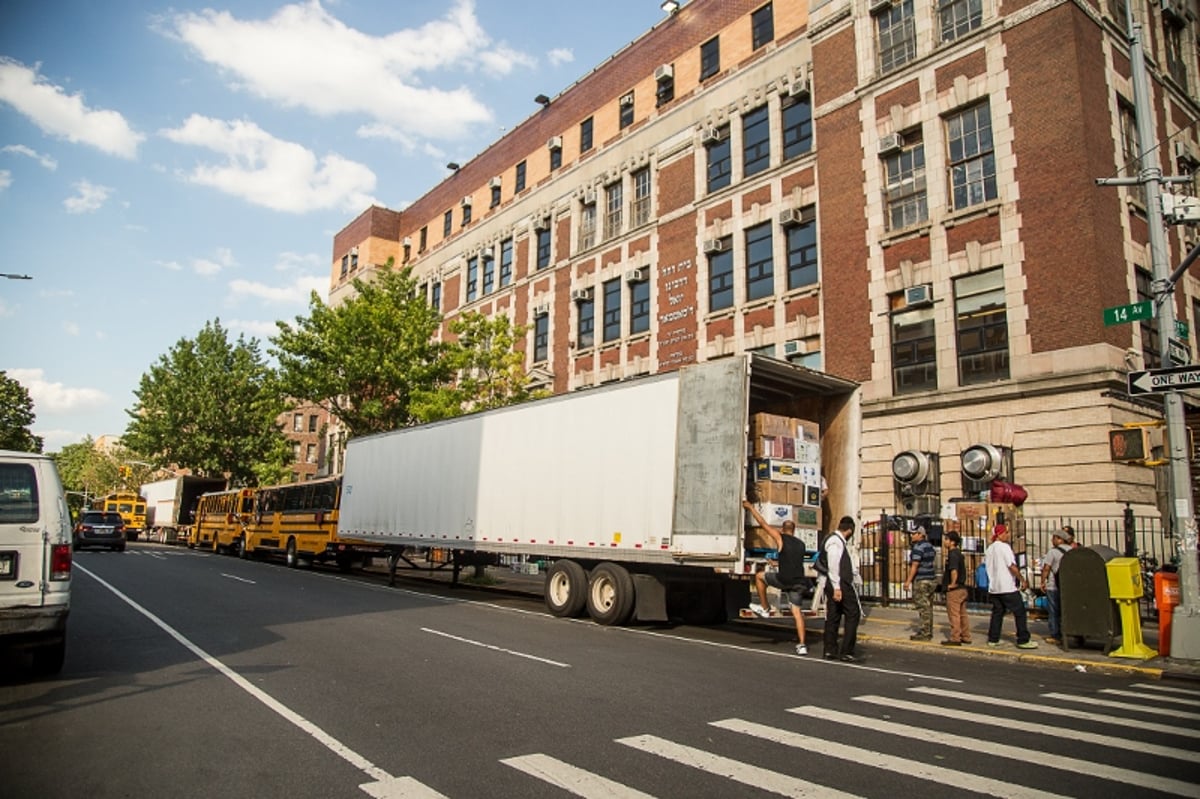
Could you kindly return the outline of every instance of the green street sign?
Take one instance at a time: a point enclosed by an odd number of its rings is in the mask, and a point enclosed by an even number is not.
[[[1187,322],[1182,320],[1175,320],[1176,337],[1183,340],[1187,340],[1189,336],[1189,326]]]
[[[1105,326],[1112,326],[1126,323],[1139,322],[1143,320],[1150,319],[1154,317],[1153,301],[1147,300],[1141,302],[1103,309],[1104,321]]]

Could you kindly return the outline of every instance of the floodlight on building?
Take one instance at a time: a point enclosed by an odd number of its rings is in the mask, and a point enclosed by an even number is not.
[[[547,95],[543,94],[539,94],[534,98],[536,102],[544,107],[546,107],[550,104],[551,100]]]
[[[665,0],[661,4],[661,9],[668,14],[673,14],[679,10],[680,6],[679,0]]]
[[[447,169],[457,172],[460,168],[460,165],[456,162],[451,162],[446,165]]]

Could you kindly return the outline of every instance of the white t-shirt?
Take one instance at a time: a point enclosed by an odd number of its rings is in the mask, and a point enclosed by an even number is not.
[[[989,584],[988,589],[989,594],[1002,594],[1015,592],[1019,590],[1018,584],[1011,572],[1009,567],[1015,564],[1015,557],[1010,545],[998,539],[988,547],[985,553],[985,561]]]

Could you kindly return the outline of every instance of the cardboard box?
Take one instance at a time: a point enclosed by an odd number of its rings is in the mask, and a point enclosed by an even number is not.
[[[755,497],[750,498],[760,502],[775,504],[796,504],[791,501],[791,488],[794,484],[784,482],[758,481],[754,483]]]
[[[798,528],[806,528],[819,529],[821,525],[821,512],[819,508],[803,507],[795,507],[795,521]]]
[[[820,484],[820,469],[819,465],[801,463],[797,461],[771,458],[772,459],[757,459],[752,464],[754,481],[762,481],[767,480],[781,482],[804,483]]]
[[[777,526],[788,520],[795,521],[793,505],[783,503],[771,503],[761,502],[756,504],[757,510],[766,521],[773,526]],[[747,512],[745,516],[745,526],[750,527],[757,527],[757,521]]]
[[[793,419],[794,427],[793,435],[804,442],[815,443],[819,444],[820,438],[820,429],[818,424],[809,420],[799,419]]]
[[[769,550],[776,550],[774,540],[759,527],[755,526],[746,529],[744,548],[748,550],[760,549]]]
[[[795,429],[793,421],[790,417],[767,413],[755,413],[752,418],[752,433],[757,436],[769,436],[776,437],[795,436]]]

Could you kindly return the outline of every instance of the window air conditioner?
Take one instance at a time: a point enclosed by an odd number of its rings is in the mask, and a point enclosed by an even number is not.
[[[489,180],[489,188],[500,188],[502,185],[502,180],[500,176],[495,176]]]
[[[410,247],[412,243],[411,237],[403,237],[402,245],[406,247]]]
[[[622,106],[629,106],[633,105],[634,101],[634,96],[632,92],[630,92],[620,98],[619,103]]]
[[[551,230],[551,218],[549,214],[535,218],[532,223],[532,229],[539,231]]]
[[[890,9],[892,5],[892,0],[871,0],[869,10],[872,15]]]
[[[813,221],[815,215],[812,208],[799,209],[793,208],[781,212],[778,218],[779,224],[784,227],[804,224]]]
[[[673,66],[669,64],[665,64],[656,68],[654,75],[655,82],[661,82],[671,80],[673,79]]]
[[[470,207],[472,204],[472,198],[469,196],[465,196],[460,201],[462,207]]]
[[[881,137],[878,144],[878,155],[885,155],[891,154],[900,150],[904,147],[904,140],[902,135],[898,133],[892,133]]]
[[[721,252],[724,248],[724,242],[720,239],[711,239],[703,241],[703,251],[706,253],[716,253]]]
[[[721,129],[717,127],[710,126],[705,129],[702,135],[702,143],[707,144],[714,143],[718,143],[722,141],[723,137]]]
[[[596,201],[596,190],[593,188],[587,188],[583,194],[583,203],[586,205],[594,204]]]
[[[553,150],[562,148],[562,140],[561,136],[555,136],[548,139],[547,144],[547,148]]]
[[[789,357],[801,354],[803,354],[800,341],[787,341],[783,343],[783,353],[785,357]]]
[[[787,91],[787,96],[792,97],[807,96],[810,92],[809,82],[807,78],[800,78],[791,82]]]
[[[571,296],[573,302],[591,301],[593,297],[593,287],[574,289]]]
[[[355,246],[350,249],[349,254],[353,256],[357,256],[358,254],[358,248],[359,247]]]
[[[624,279],[626,283],[636,283],[646,281],[648,278],[648,270],[644,267],[627,270],[624,274]]]
[[[905,288],[905,304],[910,307],[928,305],[933,302],[932,288],[931,284],[924,284]]]
[[[541,303],[533,306],[533,315],[536,317],[549,315],[550,307],[548,303]]]

